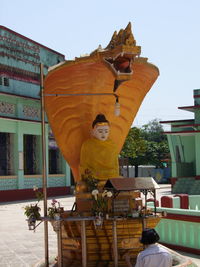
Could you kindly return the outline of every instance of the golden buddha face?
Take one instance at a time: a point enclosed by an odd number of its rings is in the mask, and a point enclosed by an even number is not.
[[[108,139],[109,134],[110,130],[110,126],[109,125],[104,123],[103,125],[99,124],[96,124],[93,130],[93,136],[98,139],[102,141],[104,141]]]

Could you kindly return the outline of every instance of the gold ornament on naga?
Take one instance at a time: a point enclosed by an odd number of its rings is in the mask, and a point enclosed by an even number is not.
[[[90,138],[92,123],[97,114],[101,113],[105,115],[111,126],[110,139],[116,143],[120,152],[126,137],[141,104],[145,96],[152,86],[159,75],[159,70],[155,65],[148,63],[147,58],[139,57],[141,50],[141,46],[136,46],[136,42],[131,30],[131,23],[129,23],[125,30],[121,29],[119,33],[115,32],[108,46],[103,50],[100,46],[89,55],[77,58],[73,60],[67,60],[51,69],[45,79],[44,89],[45,97],[45,109],[53,132],[57,143],[64,157],[70,166],[76,182],[80,179],[79,174],[80,152],[82,144],[86,139]],[[114,112],[116,102],[120,104],[120,116],[115,116]]]

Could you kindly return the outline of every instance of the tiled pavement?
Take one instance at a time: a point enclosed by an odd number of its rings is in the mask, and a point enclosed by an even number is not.
[[[26,201],[28,202],[0,203],[0,267],[29,267],[33,266],[44,257],[44,225],[43,223],[38,226],[35,232],[29,231],[24,213],[23,207],[32,201]],[[55,232],[52,229],[50,224],[48,228],[49,232],[49,258],[56,256],[57,252],[57,240]],[[67,197],[63,198],[59,198],[60,204],[66,208],[64,209],[70,209],[74,201],[74,197]]]
[[[44,225],[40,224],[37,228],[35,232],[28,230],[27,223],[25,219],[23,207],[32,201],[28,201],[24,202],[0,203],[0,267],[33,267],[37,262],[41,261],[44,257]],[[48,228],[49,232],[49,258],[55,257],[57,253],[57,240],[55,232],[52,229],[50,224]],[[69,210],[72,206],[74,202],[74,197],[59,197],[58,199],[62,206]],[[170,187],[163,186],[159,191],[158,197],[162,195],[170,194]],[[200,256],[191,254],[184,254],[189,257],[200,267]]]

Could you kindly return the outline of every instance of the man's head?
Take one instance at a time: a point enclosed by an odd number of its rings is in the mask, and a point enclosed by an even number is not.
[[[103,114],[99,114],[95,117],[97,118],[94,120],[92,125],[93,129],[93,136],[102,141],[108,140],[107,139],[109,135],[110,129],[110,128],[108,120],[107,120]]]
[[[160,238],[158,234],[154,229],[147,228],[143,230],[141,239],[140,240],[141,243],[145,245],[148,245],[153,244],[159,241]]]

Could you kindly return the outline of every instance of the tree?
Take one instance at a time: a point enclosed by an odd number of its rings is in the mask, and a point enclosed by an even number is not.
[[[138,175],[138,166],[142,164],[145,164],[146,158],[145,160],[145,156],[147,149],[147,142],[142,138],[142,134],[141,129],[137,128],[138,127],[134,127],[132,128],[131,128],[125,141],[124,145],[120,154],[123,157],[125,157],[129,159],[129,162],[130,164],[135,166],[135,177],[139,176]]]
[[[163,162],[167,157],[168,159],[169,152],[169,148],[167,142],[156,142],[150,141],[152,142],[147,141],[147,146],[146,157],[148,164],[153,165],[155,165],[156,168],[162,168],[164,167]]]
[[[149,141],[153,141],[158,143],[160,142],[167,141],[166,135],[162,134],[164,133],[163,126],[160,124],[158,119],[153,119],[155,120],[151,120],[148,124],[143,125],[141,129],[142,131],[142,135],[145,140]]]
[[[131,128],[128,135],[126,139],[120,155],[129,159],[129,163],[135,166],[135,176],[138,177],[138,166],[145,164],[154,165],[158,168],[163,168],[163,161],[169,154],[169,150],[166,136],[163,133],[164,131],[162,126],[157,119],[151,121],[147,124],[141,127],[141,129],[136,127]]]
[[[160,124],[158,119],[154,119],[147,124],[142,126],[142,135],[144,139],[148,141],[147,155],[146,155],[148,159],[148,164],[151,164],[156,166],[156,168],[162,168],[163,166],[163,160],[167,158],[169,154],[169,149],[166,135],[164,135],[164,131],[162,125]]]

